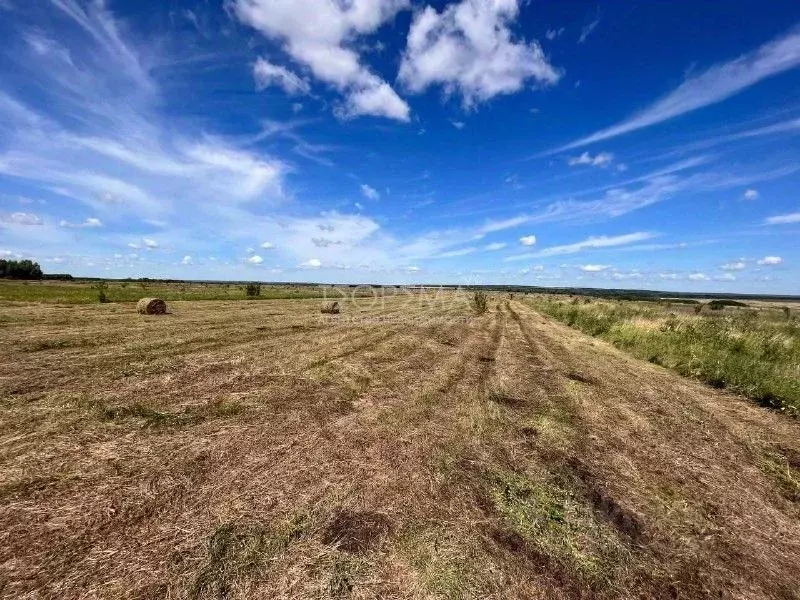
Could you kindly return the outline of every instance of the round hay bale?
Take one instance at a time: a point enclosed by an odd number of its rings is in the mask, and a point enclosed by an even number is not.
[[[137,304],[137,311],[139,314],[156,315],[165,314],[167,310],[167,305],[162,299],[156,298],[141,298]]]
[[[340,310],[339,303],[335,301],[333,302],[328,302],[322,305],[321,312],[324,314],[339,314]]]

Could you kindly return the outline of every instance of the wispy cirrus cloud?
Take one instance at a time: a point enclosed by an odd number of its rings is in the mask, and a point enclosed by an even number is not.
[[[701,73],[690,77],[674,90],[648,107],[617,124],[545,153],[551,154],[584,146],[612,138],[663,122],[687,113],[722,101],[767,78],[797,67],[800,63],[800,26],[795,26],[790,31],[752,51],[728,62],[713,66]]]
[[[635,232],[635,233],[613,236],[592,236],[584,240],[575,243],[548,247],[536,252],[506,257],[505,261],[513,261],[524,260],[532,258],[542,258],[579,253],[586,250],[609,248],[627,245],[651,239],[658,235],[650,232]]]
[[[768,225],[772,225],[791,224],[800,223],[800,212],[786,214],[769,217],[765,219],[764,224]]]

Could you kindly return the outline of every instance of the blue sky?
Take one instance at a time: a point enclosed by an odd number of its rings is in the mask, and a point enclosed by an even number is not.
[[[45,271],[97,276],[399,283],[428,282],[654,288],[663,290],[800,293],[800,3],[789,1],[610,2],[351,0],[0,0],[0,255],[40,260]]]

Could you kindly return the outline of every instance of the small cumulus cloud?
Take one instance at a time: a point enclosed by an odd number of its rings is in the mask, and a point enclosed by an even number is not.
[[[713,277],[717,281],[736,281],[736,278],[737,279],[735,275],[731,273],[727,273],[717,276]]]
[[[259,265],[263,263],[263,258],[258,255],[253,255],[246,259],[246,263],[247,262],[254,265]]]
[[[565,32],[565,28],[562,27],[557,29],[553,28],[546,31],[545,36],[550,42],[558,38]]]
[[[303,263],[299,266],[302,268],[309,268],[314,269],[319,268],[323,265],[320,260],[316,258],[312,258],[307,261]]]
[[[704,273],[700,272],[694,272],[689,275],[688,278],[691,281],[709,281],[709,277]]]
[[[536,235],[528,235],[520,238],[519,241],[521,245],[525,246],[530,247],[535,245],[537,241]]]
[[[465,123],[460,121],[451,120],[451,123],[456,129],[460,130],[464,128],[465,127]]]
[[[720,268],[727,271],[735,271],[744,270],[746,267],[746,263],[743,261],[735,261],[729,263],[723,264]]]
[[[757,261],[758,265],[771,266],[778,265],[783,262],[782,258],[778,256],[767,256]]]
[[[260,245],[260,248],[267,250],[271,250],[275,248],[275,246],[272,242],[266,241]]]
[[[586,272],[592,273],[605,271],[611,267],[609,265],[593,264],[588,264],[579,266],[580,270]]]
[[[583,152],[580,156],[568,158],[568,166],[579,166],[583,165],[604,168],[611,164],[614,158],[614,154],[607,152],[600,152],[593,156],[588,152]]]
[[[360,187],[363,195],[367,198],[371,200],[379,200],[380,196],[379,192],[374,188],[366,184],[362,184]]]
[[[150,238],[142,238],[142,243],[144,247],[151,250],[159,247],[159,243],[155,240]]]
[[[748,189],[744,192],[743,197],[746,200],[755,200],[759,199],[760,195],[760,193],[755,189],[749,188],[751,189]]]
[[[185,255],[187,256],[184,256],[181,262],[181,264],[186,265],[190,265],[192,262],[192,257],[189,255]]]

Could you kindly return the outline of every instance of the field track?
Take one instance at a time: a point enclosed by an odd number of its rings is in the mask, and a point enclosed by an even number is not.
[[[341,318],[318,315],[319,301],[174,302],[172,315],[143,318],[126,305],[77,306],[9,304],[0,313],[0,475],[0,596],[7,598],[429,598],[532,598],[629,597],[800,598],[800,500],[792,479],[800,468],[800,425],[789,418],[629,356],[604,343],[542,317],[523,301],[496,297],[487,313],[473,318],[464,302],[409,307],[407,299],[346,303]]]

